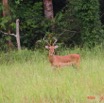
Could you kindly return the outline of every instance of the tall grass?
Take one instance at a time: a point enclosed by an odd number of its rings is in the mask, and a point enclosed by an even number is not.
[[[33,51],[23,50],[19,52],[1,53],[0,56],[0,103],[99,103],[100,97],[104,95],[104,54],[103,49],[96,48],[92,50],[84,49],[81,50],[77,48],[76,49],[70,50],[69,49],[63,50],[58,51],[58,54],[63,55],[70,53],[79,53],[81,56],[81,65],[79,70],[74,68],[70,66],[61,68],[62,69],[54,69],[50,64],[48,60],[48,53],[46,50],[40,51],[39,50]],[[95,99],[90,99],[86,98],[89,96],[95,96]],[[104,101],[104,100],[100,101],[103,103]]]

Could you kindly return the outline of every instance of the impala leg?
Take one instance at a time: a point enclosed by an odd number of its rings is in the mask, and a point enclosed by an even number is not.
[[[78,61],[76,61],[72,63],[72,66],[77,69],[81,68],[80,67],[80,65]]]
[[[76,66],[79,70],[80,66],[80,61],[79,59],[76,63]]]
[[[57,65],[56,68],[60,69],[62,67],[59,65]]]
[[[52,65],[52,67],[54,70],[58,70],[62,67],[59,65]]]
[[[80,64],[78,62],[76,65],[77,69],[81,68],[80,67]]]

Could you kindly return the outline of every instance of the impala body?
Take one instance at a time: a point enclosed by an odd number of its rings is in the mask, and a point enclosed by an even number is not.
[[[70,65],[72,65],[78,67],[79,67],[80,63],[80,55],[78,54],[71,54],[63,56],[55,55],[55,51],[54,50],[59,47],[57,46],[45,46],[45,49],[46,47],[49,51],[49,56],[48,54],[49,60],[52,66],[59,67]]]

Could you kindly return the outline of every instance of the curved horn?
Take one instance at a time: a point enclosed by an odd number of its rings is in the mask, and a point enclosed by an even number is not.
[[[55,37],[53,39],[55,40],[53,44],[54,46],[56,44],[57,40]]]
[[[47,39],[46,41],[44,37],[43,39],[50,47],[50,43],[48,41]]]

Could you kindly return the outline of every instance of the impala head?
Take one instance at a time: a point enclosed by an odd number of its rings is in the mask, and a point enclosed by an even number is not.
[[[59,47],[57,45],[55,46],[45,46],[45,48],[49,50],[49,55],[54,55],[55,53],[55,49]]]
[[[55,53],[55,49],[59,47],[56,45],[55,45],[57,41],[58,40],[54,38],[55,40],[53,44],[51,45],[50,46],[49,42],[47,46],[44,47],[49,50],[49,55],[54,55]]]

